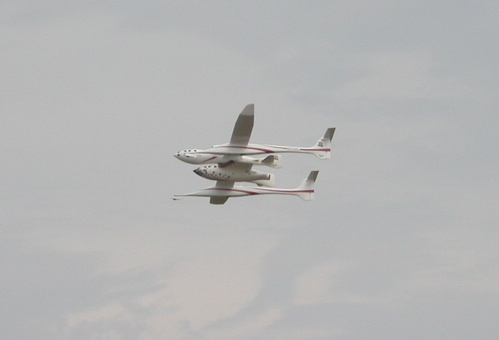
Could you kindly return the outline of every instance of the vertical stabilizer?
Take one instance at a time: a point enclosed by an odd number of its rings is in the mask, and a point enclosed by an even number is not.
[[[335,128],[328,128],[323,137],[318,140],[315,145],[309,148],[308,148],[314,155],[320,159],[328,159],[330,158],[331,150],[331,143],[335,130]]]
[[[314,185],[318,175],[319,171],[317,170],[315,171],[311,171],[308,177],[302,181],[302,182],[299,187],[298,187],[293,191],[295,192],[297,196],[304,200],[313,200],[314,198]]]

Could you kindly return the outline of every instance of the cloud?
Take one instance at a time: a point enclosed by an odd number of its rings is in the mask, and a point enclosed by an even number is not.
[[[331,290],[333,289],[335,277],[341,267],[333,263],[324,263],[315,266],[305,272],[297,279],[296,284],[295,303],[300,304],[310,304],[323,303],[331,300]]]

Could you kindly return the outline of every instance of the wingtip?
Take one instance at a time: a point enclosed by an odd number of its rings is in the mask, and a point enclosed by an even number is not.
[[[243,110],[240,115],[249,116],[253,116],[254,114],[254,104],[247,104]]]

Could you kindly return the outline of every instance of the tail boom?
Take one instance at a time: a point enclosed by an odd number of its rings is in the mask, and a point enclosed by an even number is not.
[[[294,189],[285,189],[262,187],[242,187],[244,186],[225,187],[215,186],[191,193],[179,195],[175,195],[171,198],[175,200],[188,196],[205,197],[210,197],[211,204],[223,204],[227,200],[222,198],[241,197],[246,196],[274,194],[283,195],[292,195],[300,197],[303,200],[313,200],[314,196],[314,191],[313,187],[319,171],[312,171],[307,178],[302,181],[301,185]],[[211,199],[217,197],[221,199]]]
[[[304,147],[284,146],[274,145],[258,144],[236,145],[229,144],[215,145],[210,149],[199,151],[198,153],[217,155],[227,155],[230,157],[239,156],[271,154],[290,153],[309,153],[314,155],[320,159],[329,159],[331,151],[331,142],[336,128],[328,128],[323,136],[311,147]],[[240,162],[251,163],[255,164],[255,160],[241,158]],[[275,162],[276,167],[280,167],[280,163],[278,159]],[[266,162],[259,161],[263,164]]]

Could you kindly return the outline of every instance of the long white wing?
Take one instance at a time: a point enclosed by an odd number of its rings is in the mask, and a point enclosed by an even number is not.
[[[230,145],[235,145],[244,146],[248,144],[252,131],[254,123],[254,104],[248,104],[243,110],[240,114],[235,124],[232,135],[230,141]]]

